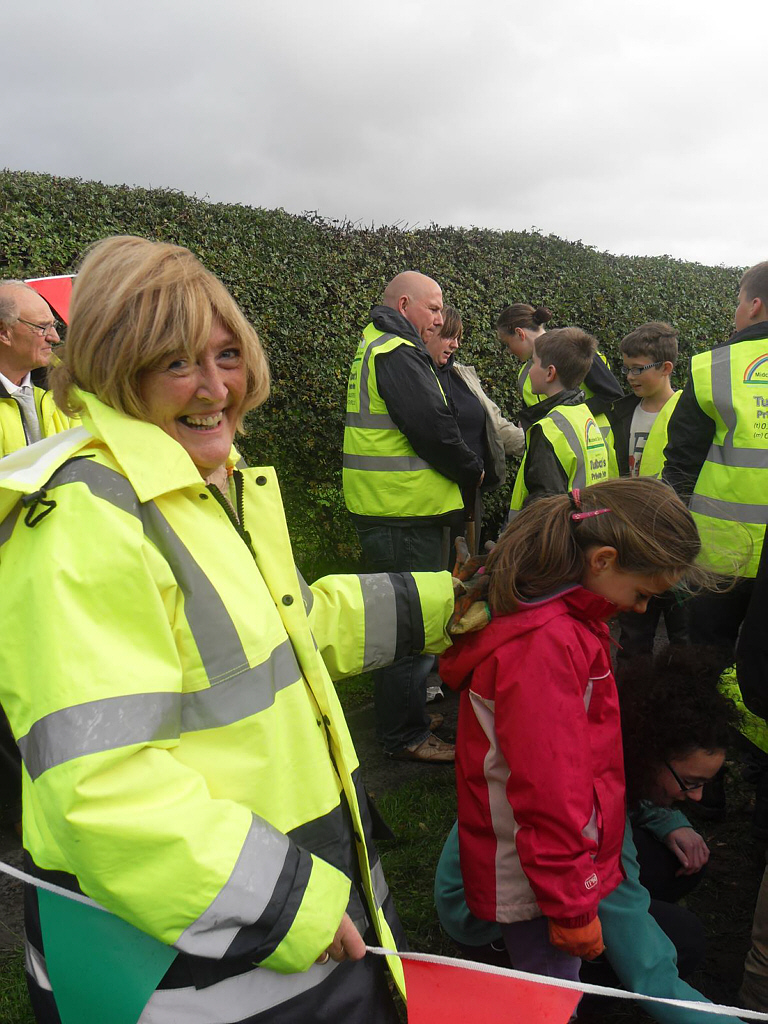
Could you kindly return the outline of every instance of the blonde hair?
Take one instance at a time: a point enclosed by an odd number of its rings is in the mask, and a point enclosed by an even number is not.
[[[247,375],[247,388],[238,425],[240,430],[245,412],[263,403],[269,395],[269,371],[266,357],[257,334],[221,281],[186,248],[131,236],[116,236],[99,241],[86,252],[74,284],[66,342],[61,363],[50,374],[56,404],[71,413],[79,411],[74,387],[95,394],[103,403],[138,419],[147,419],[148,410],[141,396],[141,377],[147,371],[156,368],[165,360],[182,353],[194,361],[206,347],[214,321],[219,320],[239,344]]]
[[[489,574],[489,602],[494,613],[503,614],[515,610],[519,602],[544,597],[565,584],[581,582],[585,572],[587,550],[595,546],[612,546],[617,552],[617,568],[622,571],[672,579],[679,577],[679,584],[690,589],[710,579],[710,574],[694,565],[701,547],[698,531],[690,512],[669,486],[653,478],[625,478],[601,482],[580,490],[578,508],[571,494],[561,494],[543,498],[529,504],[512,520],[487,560],[486,570]],[[608,509],[601,514],[578,520],[571,518],[578,511],[590,512],[599,509]]]

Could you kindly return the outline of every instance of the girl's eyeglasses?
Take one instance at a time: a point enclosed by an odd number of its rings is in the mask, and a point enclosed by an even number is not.
[[[703,781],[692,784],[683,780],[669,763],[665,761],[664,763],[672,775],[681,792],[687,792],[696,790],[702,788],[705,784]]]

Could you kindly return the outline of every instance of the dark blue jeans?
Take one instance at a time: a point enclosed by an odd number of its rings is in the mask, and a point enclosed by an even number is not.
[[[422,742],[429,734],[429,719],[426,712],[426,678],[434,663],[434,655],[420,655],[400,659],[388,667],[374,672],[374,702],[378,737],[388,754]],[[363,567],[366,572],[438,571],[443,568],[443,525],[392,526],[378,525],[363,527],[356,525],[363,554]]]

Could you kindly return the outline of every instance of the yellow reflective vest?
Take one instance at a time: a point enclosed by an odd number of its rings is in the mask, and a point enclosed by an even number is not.
[[[3,388],[0,392],[0,459],[26,446],[28,442],[19,405],[14,398],[6,394]],[[33,389],[36,408],[42,436],[47,437],[69,429],[79,421],[64,414],[54,403],[52,393],[35,385]]]
[[[683,391],[676,391],[667,401],[656,417],[647,438],[640,461],[639,476],[644,477],[653,477],[660,480],[665,463],[664,453],[668,439],[668,427],[670,418]]]
[[[414,346],[412,341],[379,330],[371,323],[366,327],[352,364],[348,383],[346,416],[343,447],[343,489],[347,509],[356,515],[397,518],[437,516],[462,508],[463,502],[458,484],[444,476],[419,457],[407,438],[390,418],[386,405],[378,390],[376,378],[376,360],[378,356],[392,351],[402,345]],[[446,400],[435,374],[435,385]]]
[[[600,428],[585,403],[574,405],[562,405],[556,406],[527,430],[527,443],[533,427],[538,426],[551,445],[555,456],[566,474],[568,490],[585,487],[606,479],[613,475],[608,450]],[[511,500],[511,515],[515,514],[522,508],[529,493],[525,480],[525,467],[530,453],[526,452],[516,478]]]
[[[701,561],[714,568],[732,572],[737,568],[742,576],[755,577],[768,519],[768,342],[768,338],[746,340],[720,346],[691,359],[691,382],[698,405],[715,424],[712,443],[695,485],[690,504],[702,541]]]
[[[231,454],[233,499],[244,508],[240,531],[202,479],[184,449],[158,427],[130,418],[85,395],[84,425],[16,453],[0,464],[0,694],[23,757],[24,843],[40,876],[55,872],[125,921],[190,957],[192,976],[203,963],[206,987],[158,990],[148,1004],[153,1024],[174,1024],[182,1020],[239,1020],[290,1001],[295,1020],[310,1020],[334,969],[313,966],[347,911],[361,931],[372,921],[380,944],[391,948],[401,935],[372,838],[371,819],[352,742],[331,680],[419,651],[438,653],[448,645],[445,628],[454,603],[449,573],[329,576],[307,587],[294,566],[277,480],[272,468],[235,468],[237,452]],[[401,963],[394,958],[390,968],[402,987]],[[36,950],[37,972],[45,972],[43,952]]]

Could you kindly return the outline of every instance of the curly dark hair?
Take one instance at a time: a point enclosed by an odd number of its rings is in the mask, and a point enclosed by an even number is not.
[[[699,749],[713,752],[726,749],[731,739],[731,730],[739,727],[740,715],[734,703],[720,692],[718,685],[722,662],[717,653],[693,648],[669,647],[651,663],[639,664],[622,675],[620,695],[625,771],[629,806],[651,797],[659,768],[664,762],[685,757]]]

